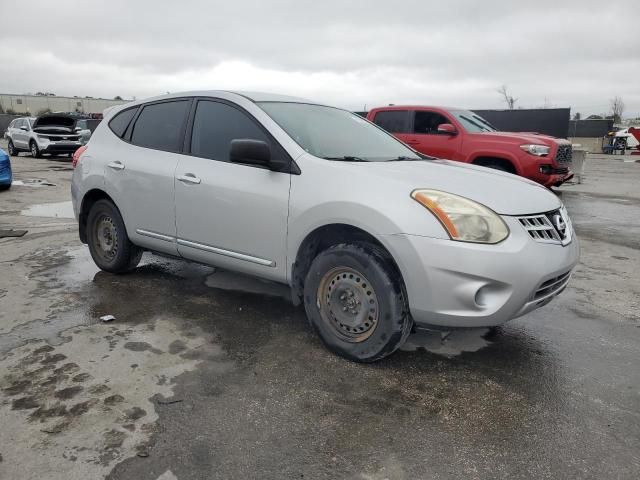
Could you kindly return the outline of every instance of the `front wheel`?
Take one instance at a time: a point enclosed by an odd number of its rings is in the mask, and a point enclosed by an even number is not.
[[[143,251],[129,240],[123,220],[116,206],[110,200],[99,200],[92,206],[87,219],[87,241],[92,258],[98,267],[105,271],[113,273],[125,273],[131,271],[139,264]]]
[[[32,141],[30,144],[30,151],[33,158],[40,158],[41,156],[40,150],[39,150],[38,146],[35,141]]]
[[[412,327],[407,301],[399,274],[379,248],[368,244],[342,244],[331,247],[320,253],[314,260],[307,275],[304,288],[304,299],[305,309],[310,322],[326,346],[333,352],[350,360],[360,362],[373,362],[391,354],[404,343]]]

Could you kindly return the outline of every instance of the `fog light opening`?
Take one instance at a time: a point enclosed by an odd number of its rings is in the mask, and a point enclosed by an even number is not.
[[[477,306],[483,307],[487,306],[487,300],[488,300],[487,296],[489,292],[488,291],[489,289],[485,286],[477,290],[477,291],[475,295],[475,302]]]

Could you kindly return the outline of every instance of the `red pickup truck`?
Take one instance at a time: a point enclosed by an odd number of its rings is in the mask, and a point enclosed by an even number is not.
[[[373,109],[367,114],[367,118],[419,152],[430,156],[464,162],[502,170],[525,177],[548,187],[560,185],[574,177],[571,171],[572,149],[570,141],[535,133],[518,133],[498,131],[484,119],[471,111],[451,108],[419,106],[390,106]]]

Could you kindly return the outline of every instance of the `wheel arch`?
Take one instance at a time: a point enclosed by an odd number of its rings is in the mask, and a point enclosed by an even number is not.
[[[471,163],[475,165],[484,166],[497,163],[505,167],[509,173],[519,174],[517,163],[515,160],[507,156],[496,154],[478,154],[472,159]]]
[[[98,188],[94,188],[86,192],[82,199],[78,217],[79,235],[82,243],[87,243],[87,235],[86,231],[88,215],[92,207],[97,201],[105,199],[111,201],[117,207],[116,203],[114,201],[105,191]]]
[[[290,282],[292,293],[292,299],[295,305],[301,304],[303,299],[304,285],[306,276],[313,261],[318,254],[332,246],[344,243],[369,244],[373,246],[384,258],[399,280],[406,296],[406,289],[401,271],[391,253],[385,245],[372,234],[361,228],[346,223],[333,223],[320,226],[307,234],[298,247],[295,259],[291,265],[291,278]]]

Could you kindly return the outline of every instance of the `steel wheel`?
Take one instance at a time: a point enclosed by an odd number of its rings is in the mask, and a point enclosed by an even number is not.
[[[102,258],[108,262],[112,261],[118,252],[118,235],[116,226],[112,218],[106,215],[102,215],[96,223],[95,230],[95,235],[96,251]]]
[[[337,267],[327,272],[320,281],[317,297],[321,318],[334,329],[337,335],[345,341],[356,343],[368,339],[374,331],[378,323],[379,308],[377,296],[370,283],[360,272],[348,267]]]

